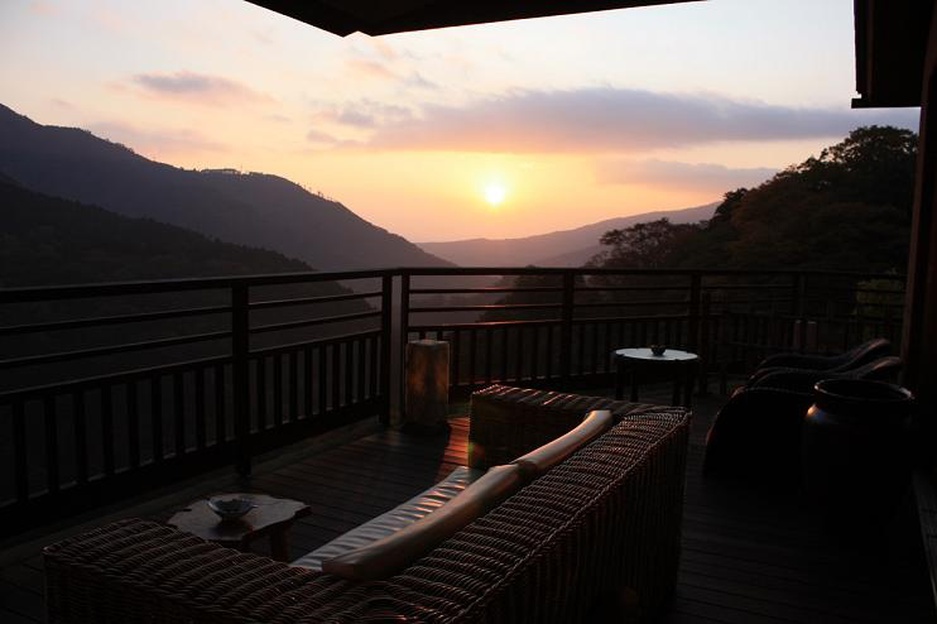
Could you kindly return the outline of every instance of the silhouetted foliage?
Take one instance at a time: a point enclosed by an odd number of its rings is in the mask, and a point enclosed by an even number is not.
[[[597,265],[612,267],[624,266],[645,267],[769,269],[788,268],[874,272],[894,270],[902,272],[906,269],[917,139],[912,131],[890,127],[869,126],[856,129],[847,138],[797,165],[791,166],[756,188],[730,190],[705,227],[676,228],[659,221],[605,234],[601,242],[611,248]]]
[[[0,237],[0,287],[11,287],[255,274],[311,271],[308,265],[275,252],[217,241],[191,231],[145,219],[131,219],[97,208],[36,193],[4,180],[0,180],[0,199],[3,205],[3,229]]]
[[[672,264],[673,254],[701,227],[694,224],[673,224],[666,217],[655,221],[640,223],[627,228],[608,231],[601,237],[600,242],[609,249],[593,258],[589,265],[613,268],[630,268],[643,269],[662,268]]]
[[[672,224],[666,218],[606,232],[599,240],[606,250],[593,258],[587,266],[601,268],[666,269],[796,269],[839,270],[869,273],[906,271],[912,204],[917,138],[913,132],[892,127],[871,126],[854,129],[844,140],[821,151],[820,155],[781,171],[770,180],[753,189],[739,188],[727,192],[710,220],[701,224]],[[630,306],[647,299],[657,305],[657,296],[650,292],[640,292],[641,278],[635,275],[616,276],[596,275],[590,278],[590,285],[633,289],[626,295]],[[503,298],[501,302],[528,303],[537,301],[540,295],[522,292]],[[680,278],[661,276],[653,277],[656,288],[681,287]],[[601,299],[607,302],[617,302],[612,292]]]

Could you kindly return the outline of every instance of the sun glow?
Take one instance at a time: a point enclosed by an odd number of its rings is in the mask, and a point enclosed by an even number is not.
[[[507,191],[504,185],[499,183],[489,183],[484,190],[484,196],[487,203],[493,208],[501,205],[505,200],[507,195]]]

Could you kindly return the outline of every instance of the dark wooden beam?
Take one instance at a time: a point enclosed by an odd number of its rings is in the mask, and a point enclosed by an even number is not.
[[[343,36],[359,31],[371,35],[377,35],[510,20],[694,1],[702,0],[527,0],[522,2],[495,0],[253,0],[248,1],[333,33]]]
[[[922,95],[920,133],[910,251],[902,356],[905,362],[904,384],[917,395],[919,401],[920,425],[925,429],[921,447],[931,467],[937,467],[937,220],[935,216],[937,212],[937,14],[930,22],[927,52],[923,64],[922,82],[924,86]]]
[[[935,4],[930,0],[898,1],[894,0],[854,0],[856,64],[856,89],[860,96],[853,101],[853,108],[883,107],[910,107],[919,106],[921,102],[923,65],[927,45],[931,13]]]

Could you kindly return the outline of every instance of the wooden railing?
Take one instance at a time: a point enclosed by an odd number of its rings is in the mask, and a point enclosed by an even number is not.
[[[244,474],[249,473],[253,455],[374,414],[387,414],[390,364],[390,275],[382,272],[359,273],[288,275],[0,291],[3,319],[3,390],[0,394],[0,523],[4,533],[14,532],[40,519],[54,518],[231,462]],[[356,292],[338,286],[337,280],[356,287]]]
[[[405,271],[402,281],[405,325],[402,332],[409,338],[434,338],[451,343],[451,385],[457,390],[469,390],[485,383],[499,382],[570,387],[611,384],[611,353],[615,348],[656,343],[694,350],[702,355],[701,390],[707,390],[709,375],[749,369],[763,357],[776,351],[837,352],[875,335],[900,342],[904,277],[892,275],[862,275],[829,272],[548,269],[532,268],[424,269]]]
[[[877,334],[898,341],[901,329],[903,277],[825,273],[712,271],[621,271],[590,269],[483,268],[475,269],[407,269],[0,290],[0,532],[11,535],[43,519],[55,518],[229,463],[246,475],[256,454],[371,416],[386,423],[401,416],[404,344],[415,337],[450,341],[450,386],[456,394],[493,382],[569,388],[611,385],[611,352],[618,347],[659,343],[694,350],[703,356],[699,390],[706,391],[711,374],[741,371],[766,354],[777,350],[837,351]]]

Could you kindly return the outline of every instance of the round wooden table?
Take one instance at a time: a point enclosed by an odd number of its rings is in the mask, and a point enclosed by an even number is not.
[[[294,500],[275,498],[267,495],[251,493],[232,493],[221,495],[225,498],[242,497],[250,500],[257,506],[237,520],[222,520],[209,508],[205,499],[195,501],[169,519],[168,524],[207,540],[246,552],[252,542],[265,536],[269,536],[272,557],[281,561],[289,561],[289,530],[296,519],[308,515],[311,511],[307,504]]]
[[[683,350],[667,348],[661,355],[655,355],[650,348],[622,348],[614,352],[617,373],[616,378],[616,399],[622,399],[626,373],[630,372],[630,384],[631,390],[630,399],[633,403],[638,401],[639,369],[644,367],[655,366],[665,366],[673,369],[673,391],[672,402],[675,406],[680,404],[680,391],[683,387],[683,403],[687,408],[691,406],[694,377],[700,357],[694,353]]]

